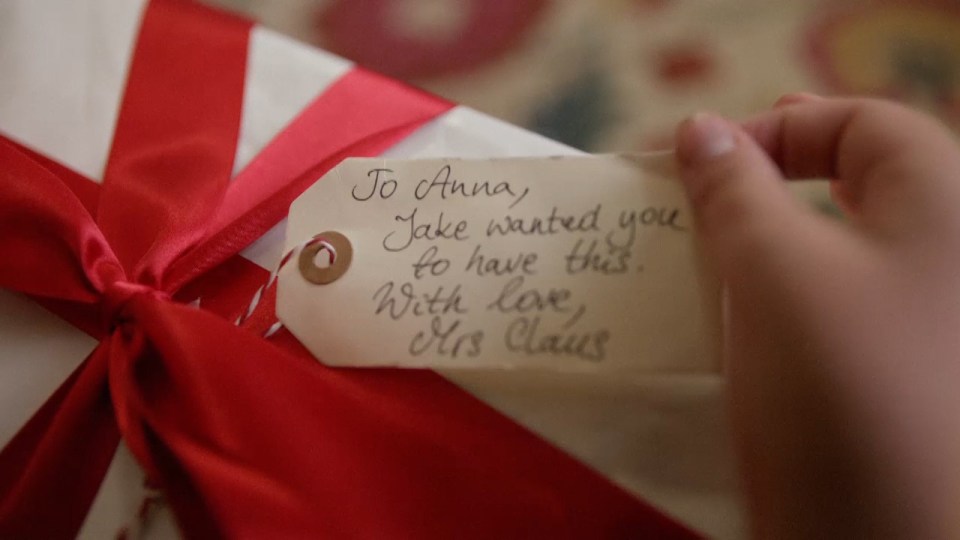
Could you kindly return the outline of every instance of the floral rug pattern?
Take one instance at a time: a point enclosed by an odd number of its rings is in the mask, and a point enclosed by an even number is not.
[[[870,1],[810,0],[207,0],[247,13],[268,26],[459,102],[584,150],[596,152],[635,151],[668,145],[676,122],[697,110],[711,110],[740,118],[768,108],[783,93],[806,90],[824,94],[870,94],[902,100],[924,108],[960,129],[960,0],[874,0]],[[798,195],[823,211],[834,212],[824,183],[789,183]],[[719,469],[708,459],[683,463],[691,475]],[[739,534],[740,521],[720,519],[716,530],[732,538]],[[700,415],[705,422],[721,422],[714,417]]]
[[[782,93],[801,90],[830,94],[873,94],[906,101],[927,109],[954,126],[960,126],[960,2],[953,0],[871,0],[859,1],[727,0],[706,2],[689,0],[208,0],[251,16],[268,26],[434,92],[587,151],[631,151],[651,147],[668,136],[676,122],[692,112],[708,108],[738,118],[766,108]]]

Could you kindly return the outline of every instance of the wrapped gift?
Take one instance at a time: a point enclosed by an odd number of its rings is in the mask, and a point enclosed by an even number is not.
[[[473,157],[574,153],[569,148],[384,78],[226,14],[183,0],[21,1],[0,3],[0,255],[0,404],[0,537],[48,537],[128,535],[335,537],[653,537],[738,536],[741,526],[724,426],[719,377],[705,375],[625,380],[487,371],[333,370],[316,363],[285,330],[266,338],[270,317],[249,317],[234,325],[282,255],[283,217],[293,198],[346,156]]]

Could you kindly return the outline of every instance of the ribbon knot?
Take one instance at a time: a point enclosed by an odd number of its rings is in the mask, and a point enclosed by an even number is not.
[[[113,282],[103,291],[100,304],[101,320],[103,325],[110,331],[132,320],[126,309],[130,301],[135,297],[141,295],[147,295],[160,300],[170,300],[169,294],[144,284],[132,282],[121,279]]]

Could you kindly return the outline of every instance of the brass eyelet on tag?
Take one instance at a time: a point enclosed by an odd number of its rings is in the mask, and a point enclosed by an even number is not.
[[[329,284],[338,279],[346,272],[352,262],[352,245],[344,235],[335,231],[327,231],[315,236],[316,241],[305,246],[299,255],[299,269],[301,274],[306,280],[319,285]],[[316,266],[315,259],[318,253],[324,249],[330,251],[330,266],[322,267]]]

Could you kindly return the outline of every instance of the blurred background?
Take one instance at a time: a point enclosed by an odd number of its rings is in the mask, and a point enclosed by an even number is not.
[[[960,71],[960,0],[323,0],[206,0],[243,13],[269,27],[451,99],[581,149],[591,151],[635,151],[662,144],[678,121],[696,110],[714,110],[737,118],[767,108],[782,93],[804,90],[827,94],[871,94],[899,99],[927,109],[955,127],[959,125],[958,78]]]

